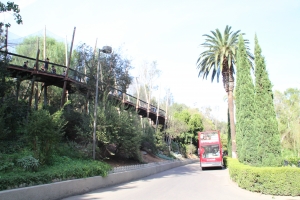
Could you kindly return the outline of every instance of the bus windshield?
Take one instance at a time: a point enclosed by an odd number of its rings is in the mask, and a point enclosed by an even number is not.
[[[205,158],[216,158],[220,157],[220,149],[218,144],[215,144],[211,145],[207,145],[200,147],[203,148],[202,151],[202,157]]]

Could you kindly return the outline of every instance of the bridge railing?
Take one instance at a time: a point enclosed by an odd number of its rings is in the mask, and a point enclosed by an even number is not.
[[[16,54],[9,52],[0,51],[1,53],[6,54],[9,58],[9,63],[13,65],[18,66],[21,68],[23,67],[25,62],[29,62],[27,64],[28,69],[35,70],[36,59],[34,58],[29,57],[21,55]],[[38,71],[48,73],[52,73],[52,66],[54,66],[56,70],[56,74],[60,74],[63,75],[62,73],[66,68],[66,66],[54,63],[48,62],[48,71],[44,71],[42,70],[42,66],[45,65],[46,61],[40,60],[38,60]]]
[[[21,67],[23,67],[25,62],[28,61],[27,66],[29,70],[35,70],[36,59],[29,57],[12,53],[10,52],[0,51],[2,53],[7,54],[8,57],[10,61],[10,64]],[[63,65],[51,62],[48,62],[48,70],[43,70],[43,66],[45,66],[46,61],[42,60],[38,60],[38,70],[39,72],[48,73],[54,73],[52,70],[52,66],[55,69],[55,74],[64,76],[65,74],[64,72],[66,71],[67,67]],[[82,73],[71,68],[69,68],[68,74],[68,78],[70,78],[74,80],[79,82],[86,83],[89,78],[88,77],[88,76],[83,73]]]
[[[24,62],[28,61],[28,65],[27,63],[28,68],[27,69],[32,71],[37,70],[34,68],[36,61],[36,59],[29,57],[12,53],[10,52],[0,51],[4,55],[6,55],[12,65],[17,66],[21,68],[23,68]],[[138,102],[139,108],[144,108],[142,109],[147,110],[148,106],[148,103],[140,99],[137,100],[137,98],[129,94],[125,93],[118,89],[111,87],[111,94],[120,100],[131,104],[135,106]],[[48,71],[42,70],[42,66],[45,65],[46,61],[40,60],[38,60],[38,71],[44,73],[53,73],[52,70],[52,65],[56,70],[56,74],[58,75],[65,76],[64,71],[66,71],[67,67],[66,66],[50,62],[48,62]],[[68,74],[68,78],[69,78],[77,82],[84,83],[86,84],[90,78],[90,77],[80,72],[73,69],[69,68]],[[149,106],[149,111],[153,113],[157,113],[157,107],[151,104]],[[165,116],[165,111],[159,108],[159,112],[158,112],[160,116]]]
[[[131,104],[135,106],[138,104],[138,107],[141,108],[142,108],[147,111],[148,107],[148,103],[140,99],[137,99],[136,97],[126,93],[123,93],[121,90],[111,87],[111,91],[110,94],[114,96],[120,100]],[[149,111],[156,114],[157,112],[157,107],[154,105],[150,104],[149,107]],[[161,109],[160,108],[158,114],[161,116],[165,116],[165,111]]]

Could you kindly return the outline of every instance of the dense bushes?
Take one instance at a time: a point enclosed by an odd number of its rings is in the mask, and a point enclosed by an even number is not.
[[[235,159],[227,158],[227,160],[230,176],[232,180],[238,183],[239,187],[246,189],[253,192],[257,192],[265,194],[278,195],[284,195],[288,196],[291,195],[296,196],[300,195],[300,168],[292,167],[254,167],[246,165],[240,163]]]
[[[34,173],[26,171],[16,173],[12,172],[1,174],[0,172],[0,190],[4,190],[12,188],[31,186],[34,185],[50,183],[69,179],[82,178],[96,176],[106,176],[111,169],[109,165],[98,161],[88,160],[73,160],[67,157],[61,157],[56,160],[56,164],[52,166],[48,167],[44,167],[44,169],[38,172]]]
[[[127,158],[132,158],[141,161],[140,153],[139,153],[142,137],[143,130],[140,122],[139,117],[136,112],[130,109],[126,110],[123,106],[117,107],[107,102],[107,104],[102,106],[98,107],[97,122],[97,127],[96,134],[98,141],[98,145],[102,152],[108,152],[112,155],[116,155]],[[114,149],[109,149],[109,146],[114,146]],[[101,155],[102,158],[107,155]]]
[[[147,123],[146,123],[142,136],[141,141],[142,149],[148,152],[156,153],[157,151],[157,146],[155,140],[156,142],[156,134],[154,129],[150,127],[151,126]]]
[[[184,146],[183,144],[184,151],[186,156],[196,153],[196,147],[192,144],[185,144]]]
[[[38,159],[41,164],[50,164],[51,156],[56,148],[62,137],[63,133],[63,129],[66,123],[62,117],[62,111],[60,110],[51,115],[50,115],[49,111],[45,110],[37,110],[39,111],[34,111],[29,115],[28,122],[24,126],[24,130],[26,138],[31,149],[33,150],[35,159]]]

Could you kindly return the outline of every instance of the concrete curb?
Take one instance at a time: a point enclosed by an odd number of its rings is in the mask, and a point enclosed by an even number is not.
[[[190,160],[178,161],[171,162],[160,164],[158,162],[157,166],[146,167],[138,169],[122,172],[116,173],[112,173],[105,177],[98,176],[87,178],[71,180],[41,185],[29,187],[14,189],[10,190],[0,191],[0,200],[16,200],[20,199],[41,200],[53,200],[65,198],[71,196],[82,194],[93,190],[118,184],[135,180],[145,177],[167,170],[177,167],[193,163],[198,161],[198,159],[188,159]]]

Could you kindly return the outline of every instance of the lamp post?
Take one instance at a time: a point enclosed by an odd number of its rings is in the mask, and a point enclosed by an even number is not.
[[[96,91],[95,98],[94,115],[94,124],[93,141],[93,158],[95,161],[95,157],[96,139],[96,124],[97,114],[98,96],[98,91],[99,73],[101,67],[100,56],[101,51],[102,52],[108,54],[110,54],[112,52],[112,48],[109,46],[103,46],[103,48],[101,49],[99,49],[98,60],[97,72],[96,77]],[[101,78],[102,80],[102,76],[101,74]]]

